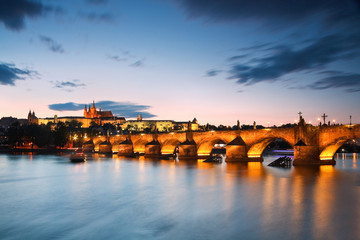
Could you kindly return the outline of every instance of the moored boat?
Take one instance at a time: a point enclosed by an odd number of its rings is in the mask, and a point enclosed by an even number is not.
[[[70,161],[73,162],[82,162],[86,161],[86,156],[82,150],[77,150],[76,152],[70,155]]]

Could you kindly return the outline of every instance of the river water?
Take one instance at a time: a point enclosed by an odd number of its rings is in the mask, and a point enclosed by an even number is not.
[[[68,156],[42,155],[0,155],[0,239],[174,239],[360,239],[360,161],[357,154],[341,154],[336,158],[337,166],[305,167],[294,167],[287,169],[268,167],[267,163],[275,159],[274,155],[265,156],[265,163],[233,164],[227,163],[217,164],[198,161],[190,162],[163,160],[131,159],[112,157],[108,158],[95,155],[92,160],[78,164],[70,163]]]

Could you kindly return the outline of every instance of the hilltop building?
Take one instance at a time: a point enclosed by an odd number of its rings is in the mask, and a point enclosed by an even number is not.
[[[190,124],[191,130],[195,131],[199,130],[199,125],[197,119],[195,118],[190,122],[178,122],[171,120],[143,120],[141,115],[137,115],[137,120],[129,120],[124,123],[121,127],[123,130],[142,131],[154,131],[155,129],[159,132],[166,132],[176,130],[181,131],[187,131]]]
[[[103,125],[107,123],[113,124],[116,125],[121,125],[126,122],[125,118],[123,117],[117,117],[113,115],[111,111],[102,111],[100,106],[98,111],[96,108],[94,100],[93,103],[91,107],[86,105],[85,106],[84,110],[84,114],[81,118],[81,116],[73,116],[59,117],[56,115],[52,118],[39,118],[38,120],[38,124],[43,124],[63,122],[67,122],[76,121],[82,124],[81,127],[83,128],[87,128],[90,126],[91,122],[95,122],[97,124],[102,126]]]
[[[197,120],[195,117],[192,121],[184,122],[178,122],[171,120],[143,120],[142,115],[138,113],[136,120],[130,120],[126,121],[125,117],[117,117],[113,115],[112,111],[102,111],[101,106],[97,110],[94,100],[91,106],[85,105],[84,110],[83,116],[71,116],[59,117],[56,115],[52,118],[36,118],[35,113],[30,111],[28,115],[28,124],[42,124],[47,125],[48,123],[69,122],[76,121],[80,123],[82,128],[88,128],[92,121],[101,126],[107,123],[115,125],[123,130],[128,130],[140,132],[145,131],[151,132],[156,131],[160,132],[179,131],[186,131],[190,127],[194,131],[199,130],[199,125]]]
[[[36,124],[37,126],[38,122],[38,119],[35,115],[35,114],[34,110],[32,113],[31,110],[29,110],[28,116],[27,120],[28,118],[28,124]]]

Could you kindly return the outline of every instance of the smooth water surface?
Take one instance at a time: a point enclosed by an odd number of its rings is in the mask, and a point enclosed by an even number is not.
[[[289,169],[280,169],[266,166],[277,156],[267,156],[264,163],[235,164],[225,163],[221,164],[167,160],[127,159],[114,156],[109,158],[96,156],[86,163],[72,164],[67,156],[39,155],[0,155],[0,239],[244,239],[360,239],[360,161],[357,154],[341,154],[337,159],[337,166],[305,167],[293,167]]]

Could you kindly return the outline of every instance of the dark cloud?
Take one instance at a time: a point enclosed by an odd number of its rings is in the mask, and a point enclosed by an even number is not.
[[[55,85],[55,88],[59,88],[64,90],[67,91],[71,92],[73,88],[84,87],[87,85],[85,84],[80,82],[80,80],[75,79],[71,81],[56,81],[54,85]]]
[[[360,55],[360,1],[352,0],[315,0],[290,1],[276,0],[255,0],[251,1],[243,0],[176,0],[190,18],[203,18],[217,23],[234,22],[264,25],[271,30],[285,30],[279,34],[286,33],[288,39],[278,39],[276,44],[270,43],[265,38],[251,46],[239,48],[227,61],[230,65],[228,78],[236,80],[239,85],[250,85],[265,81],[283,80],[295,73],[307,74],[327,71],[326,77],[321,76],[310,85],[299,87],[305,89],[311,88],[315,89],[342,88],[350,92],[358,91],[358,74],[336,73],[331,69],[332,64],[351,59],[359,59]],[[218,72],[211,70],[207,72],[207,76],[215,76]],[[308,35],[316,36],[311,39],[305,39]]]
[[[340,88],[344,89],[348,92],[360,92],[360,74],[349,73],[333,72],[327,72],[329,76],[321,79],[307,86],[309,88],[318,90],[322,90],[332,88]]]
[[[207,71],[206,74],[207,77],[211,77],[216,76],[221,72],[223,71],[219,70],[212,69],[212,70]]]
[[[108,58],[115,61],[120,62],[126,61],[127,59],[127,58],[119,56],[120,55],[107,55]]]
[[[63,103],[51,104],[47,107],[49,107],[49,109],[57,111],[76,111],[80,110],[84,108],[84,104],[79,104],[72,102],[66,102],[68,103]]]
[[[14,86],[16,81],[19,80],[23,80],[27,77],[31,76],[34,74],[36,74],[36,72],[25,69],[23,69],[17,68],[14,64],[2,63],[0,61],[0,85],[10,85]]]
[[[97,5],[107,4],[108,2],[108,0],[86,0],[86,2],[90,4]]]
[[[54,51],[52,52],[64,53],[64,49],[63,49],[62,45],[56,42],[52,39],[49,37],[40,35],[39,38],[43,44],[44,43],[47,46],[49,50]]]
[[[112,111],[114,115],[119,116],[123,116],[127,118],[134,118],[139,114],[143,114],[141,115],[145,118],[149,118],[157,116],[153,114],[146,111],[151,107],[147,105],[139,105],[134,103],[128,102],[103,101],[100,101],[95,103],[97,107],[101,106],[102,110],[107,111],[105,110],[109,110]],[[85,107],[83,106],[87,103],[78,103],[69,102],[65,103],[61,103],[53,104],[49,105],[49,109],[59,111],[76,111],[81,110]]]
[[[19,31],[25,27],[25,18],[27,17],[34,18],[42,15],[46,8],[39,2],[35,2],[27,0],[0,0],[0,21],[3,22],[6,28]]]
[[[257,44],[251,45],[253,46],[239,48],[238,51],[242,52],[244,51],[248,51],[261,50],[265,49],[272,46],[271,45],[270,43],[259,43]]]
[[[229,71],[230,75],[229,79],[235,79],[240,84],[252,85],[253,84],[264,81],[275,81],[287,74],[307,70],[321,69],[331,63],[337,61],[356,57],[360,57],[360,34],[343,35],[337,34],[333,34],[314,40],[309,44],[301,48],[297,47],[283,45],[273,47],[271,53],[262,58],[258,58],[250,59],[251,64],[247,63],[237,63],[233,65]]]
[[[238,55],[230,57],[228,60],[229,61],[234,61],[238,60],[243,59],[249,56],[248,54],[241,54],[243,55]]]
[[[62,14],[65,12],[62,8],[42,4],[41,1],[27,0],[0,0],[0,23],[2,21],[6,28],[15,31],[19,31],[25,28],[25,19],[30,18],[36,18],[41,16],[45,16],[47,13],[52,12],[58,14]]]
[[[132,67],[143,67],[144,65],[144,60],[138,60],[133,63],[129,65]]]
[[[335,22],[359,20],[359,1],[351,0],[344,0],[340,1],[336,0],[310,0],[294,1],[272,0],[255,0],[251,1],[245,0],[225,0],[221,1],[217,0],[177,0],[181,7],[183,7],[189,17],[194,18],[203,17],[211,20],[217,22],[232,21],[237,20],[241,21],[248,20],[252,20],[273,25],[274,24],[278,24],[283,25],[292,22],[301,22],[306,19],[312,17],[320,17],[329,23]]]
[[[114,20],[115,19],[113,15],[109,13],[98,13],[92,12],[90,13],[81,13],[79,14],[80,16],[88,21],[93,22],[103,22],[112,23]]]

